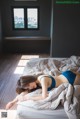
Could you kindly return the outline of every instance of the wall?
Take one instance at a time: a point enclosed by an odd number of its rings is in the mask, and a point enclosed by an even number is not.
[[[52,56],[53,50],[52,52],[53,46],[53,15],[54,17],[53,12],[54,8],[53,10],[54,5],[54,1],[52,0],[51,3],[51,24],[50,35],[51,41],[50,50],[50,54],[51,58]]]
[[[51,55],[53,57],[67,57],[73,55],[80,55],[80,4],[56,4],[54,0],[53,7],[53,28],[52,37],[53,35],[52,40],[52,47],[51,52],[52,50]]]
[[[50,41],[50,39],[47,39],[47,40],[43,38],[39,38],[41,37],[37,38],[36,37],[36,41],[34,38],[29,39],[27,38],[24,39],[24,38],[19,39],[21,40],[17,39],[9,39],[5,40],[5,45],[3,46],[5,46],[8,53],[45,53],[49,54],[50,50],[50,45],[49,47]]]
[[[2,35],[1,22],[1,3],[0,5],[0,54],[2,51]]]
[[[10,45],[10,41],[9,43],[8,41],[6,45],[5,38],[5,37],[14,36],[39,36],[37,37],[41,36],[50,37],[50,28],[51,12],[51,0],[39,0],[35,2],[17,2],[13,0],[3,0],[2,7],[3,5],[2,14],[3,27],[4,43],[4,51],[7,51],[7,46],[9,50],[10,49],[9,51],[8,49],[8,52],[12,50],[13,51],[16,52],[15,48],[11,47],[13,48],[11,49]],[[40,8],[40,29],[38,30],[13,30],[12,27],[12,19],[11,6],[39,6]],[[45,42],[41,40],[41,42],[40,43],[36,42],[33,42],[33,46],[34,44],[36,48],[36,53],[37,51],[37,45],[41,45],[41,47],[43,43],[45,46],[45,52],[44,50],[43,46],[41,49],[41,52],[43,52],[47,53],[46,52],[48,48],[48,54],[50,51],[50,40],[47,45],[42,42]],[[23,46],[22,47],[21,43],[18,42],[17,47],[20,46],[21,49]],[[23,52],[27,51],[26,52],[29,50],[29,49],[26,51],[27,48],[27,46],[25,50],[25,48],[23,48]],[[28,42],[22,41],[24,42],[23,45],[25,45],[26,46]],[[32,45],[32,51],[33,53],[33,49],[34,49]],[[21,52],[20,48],[19,50],[18,48],[19,52]]]

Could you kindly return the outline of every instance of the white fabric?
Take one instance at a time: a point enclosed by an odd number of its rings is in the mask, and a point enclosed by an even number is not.
[[[62,106],[60,104],[56,110],[39,110],[32,108],[26,106],[18,105],[17,110],[17,117],[19,117],[19,119],[68,119],[68,118]]]
[[[31,100],[19,103],[18,104],[18,108],[20,105],[24,105],[23,106],[39,110],[47,110],[45,109],[49,110],[53,110],[57,108],[59,106],[60,102],[62,103],[65,111],[69,119],[80,119],[80,101],[79,103],[80,97],[80,85],[77,85],[73,87],[69,84],[67,83],[65,84],[63,84],[53,90],[49,92],[49,97],[44,100],[38,101],[33,101]],[[28,73],[28,75],[43,74],[57,75],[66,70],[70,70],[80,72],[80,57],[78,56],[72,56],[68,58],[41,58],[31,59],[27,64],[24,71],[23,75],[27,75]],[[36,95],[41,94],[41,90],[39,90],[29,94],[30,96],[32,95]]]
[[[79,116],[80,112],[79,107],[80,107],[78,97],[79,99],[80,93],[80,85],[77,85],[73,87],[72,85],[68,83],[63,83],[65,84],[61,84],[58,88],[56,88],[53,90],[49,92],[49,97],[47,97],[47,98],[43,100],[35,101],[30,100],[22,102],[18,102],[18,105],[21,105],[29,107],[36,109],[43,110],[41,109],[46,109],[53,110],[57,108],[61,101],[64,107],[64,109],[69,119],[79,119],[80,117],[79,118],[80,114]],[[29,94],[31,96],[39,94],[41,94],[41,90],[38,90],[34,92]]]
[[[80,72],[80,57],[78,56],[72,56],[68,58],[36,58],[32,59],[28,62],[26,67],[25,68],[23,75],[27,75],[28,74],[32,75],[39,74],[48,74],[46,75],[50,74],[53,75],[57,75],[66,70],[71,70]]]

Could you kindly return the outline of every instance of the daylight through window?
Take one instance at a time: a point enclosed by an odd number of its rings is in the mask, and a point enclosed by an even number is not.
[[[28,22],[27,20],[28,24],[28,28],[38,28],[38,10],[35,8],[28,8],[27,11],[27,16],[28,20],[27,18]]]
[[[14,8],[14,28],[24,28],[24,9],[22,8],[16,9],[18,8]]]
[[[28,8],[27,7],[25,8],[26,7],[20,8],[14,8],[13,6],[13,29],[39,29],[39,20],[38,16],[39,18],[39,13],[37,12],[39,12],[38,8],[30,8],[32,7]]]

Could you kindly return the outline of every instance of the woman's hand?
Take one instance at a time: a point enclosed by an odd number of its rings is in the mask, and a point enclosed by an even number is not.
[[[6,110],[10,109],[14,104],[13,102],[9,102],[6,106]]]

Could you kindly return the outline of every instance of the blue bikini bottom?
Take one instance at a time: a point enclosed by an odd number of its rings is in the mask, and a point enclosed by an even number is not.
[[[70,84],[73,85],[76,77],[76,74],[70,71],[66,71],[61,74],[64,76],[65,76]]]
[[[65,76],[70,84],[73,85],[76,77],[76,74],[70,71],[66,71],[61,74],[64,76]],[[52,88],[55,88],[56,84],[56,82],[54,78],[50,75],[49,76],[52,80],[52,84],[51,85],[48,89],[49,92]]]

